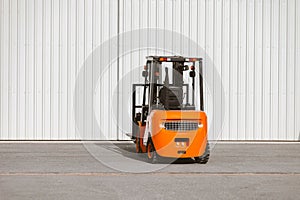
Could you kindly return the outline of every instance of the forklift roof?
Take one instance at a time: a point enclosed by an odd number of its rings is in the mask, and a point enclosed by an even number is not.
[[[146,57],[147,61],[151,61],[164,62],[193,62],[202,60],[202,58],[194,58],[178,56],[148,56]]]

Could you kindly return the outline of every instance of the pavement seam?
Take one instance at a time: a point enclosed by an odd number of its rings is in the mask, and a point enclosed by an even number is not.
[[[214,172],[171,172],[139,173],[124,173],[96,172],[88,172],[84,173],[68,172],[64,173],[58,172],[48,172],[44,173],[36,172],[10,172],[6,173],[0,173],[0,176],[122,176],[143,175],[169,175],[178,176],[182,175],[199,176],[300,176],[300,173],[286,172],[233,172],[225,172],[227,173],[222,172],[218,173]]]

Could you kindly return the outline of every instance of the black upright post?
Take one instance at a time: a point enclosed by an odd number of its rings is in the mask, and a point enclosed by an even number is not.
[[[132,135],[133,139],[135,136],[136,138],[134,129],[135,125],[135,118],[136,102],[136,87],[133,83],[132,90]]]
[[[199,62],[199,72],[200,78],[199,76],[200,86],[200,110],[203,111],[204,111],[204,104],[203,89],[203,71],[202,62],[202,58]]]

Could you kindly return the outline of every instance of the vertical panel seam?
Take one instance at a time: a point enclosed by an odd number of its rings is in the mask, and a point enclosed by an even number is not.
[[[192,56],[190,55],[191,53],[190,48],[191,38],[190,40],[191,36],[191,4],[190,0],[189,0],[188,4],[189,2],[189,13],[188,11],[189,17],[189,35],[188,33],[189,37],[188,43],[189,41],[188,46],[188,53],[189,55],[187,56]]]
[[[223,85],[223,41],[224,43],[223,37],[224,33],[223,35],[223,23],[224,15],[223,17],[224,11],[223,13],[224,9],[224,1],[222,0],[221,5],[221,56],[220,54],[221,58],[221,67],[220,65],[221,69],[221,76],[220,74],[221,80],[221,84],[220,86],[222,89]],[[224,106],[223,101],[223,95],[221,95],[221,116],[224,116],[223,109]],[[223,128],[224,128],[223,123],[224,125],[224,120],[221,125],[222,126],[221,135],[221,139],[225,139],[223,137],[224,133]],[[225,108],[224,109],[225,111]]]
[[[119,137],[119,96],[120,98],[119,90],[120,92],[119,85],[119,79],[120,79],[119,75],[120,65],[119,60],[120,52],[119,47],[120,49],[120,0],[117,0],[117,118],[117,140],[121,139]]]
[[[50,100],[49,119],[49,129],[50,133],[49,135],[49,139],[51,139],[52,135],[52,117],[52,70],[53,60],[52,62],[53,56],[53,0],[51,0],[51,13],[50,17],[51,21],[50,40],[50,96],[49,100]]]
[[[286,66],[285,83],[286,81],[285,86],[285,96],[286,100],[285,102],[286,106],[285,104],[286,109],[285,112],[286,112],[285,115],[285,139],[287,139],[287,122],[288,116],[287,118],[288,101],[288,87],[287,89],[288,85],[288,46],[289,48],[288,41],[288,30],[289,26],[288,21],[288,9],[289,3],[288,5],[288,0],[286,2],[286,53],[285,51],[286,57]]]
[[[297,8],[296,10],[297,6],[297,0],[295,0],[294,12],[295,16],[293,17],[295,17],[294,21],[295,25],[294,23],[295,28],[294,37],[294,68],[295,72],[294,70],[294,84],[293,82],[294,86],[294,118],[293,116],[294,122],[294,128],[293,126],[294,130],[294,138],[295,142],[297,139],[296,120],[296,97],[297,93],[296,88],[296,54],[297,56],[296,52],[297,40],[298,38],[296,37],[297,31]],[[299,102],[298,103],[299,105]]]
[[[196,30],[197,38],[196,36],[197,46],[198,46],[197,49],[197,57],[199,54],[199,45],[200,47],[199,42],[200,44],[199,39],[199,26],[200,28],[199,21],[199,13],[198,15],[199,11],[199,3],[198,2],[200,1],[196,1],[197,3],[197,8],[196,17],[197,21],[196,19],[197,24],[196,22],[197,26],[197,32]]]
[[[76,25],[75,30],[76,28],[75,35],[75,39],[76,37],[75,42],[76,46],[75,49],[76,47],[75,54],[75,66],[76,64],[75,71],[75,77],[77,77],[78,73],[78,0],[76,0],[76,14],[75,12],[76,17],[75,22],[76,20],[75,27]],[[78,109],[78,105],[77,100],[76,102],[72,102],[75,103],[75,107],[76,111]],[[77,132],[76,123],[75,126],[75,138],[77,138]],[[76,93],[78,94],[79,93],[78,88],[79,87],[74,88],[76,89]],[[75,98],[77,98],[76,96]],[[74,108],[74,105],[73,106]]]
[[[33,138],[36,139],[37,139],[37,135],[36,130],[37,130],[36,115],[37,105],[36,100],[37,96],[36,83],[36,47],[37,49],[36,40],[36,22],[35,24],[36,16],[36,1],[34,0],[34,22],[33,20],[34,24],[34,46],[33,44],[34,52],[34,57],[33,61],[34,71],[34,79],[33,77],[34,85],[34,93],[33,91],[34,96],[33,101],[34,99],[34,112],[33,117],[34,129]]]
[[[12,44],[11,37],[11,18],[11,1],[9,1],[9,31],[8,48],[8,78],[7,76],[8,80],[8,97],[7,95],[8,99],[8,116],[7,121],[8,125],[7,140],[10,136],[10,110],[11,112],[10,104],[12,92],[11,91],[11,66],[11,55],[12,47],[11,49]]]
[[[155,18],[156,16],[155,27],[156,32],[155,39],[155,52],[157,56],[158,39],[158,0],[156,0],[155,3]]]
[[[182,38],[183,36],[183,0],[180,0],[180,52],[182,57],[184,53],[183,48]]]
[[[16,101],[16,137],[19,138],[18,136],[19,134],[19,97],[20,99],[19,92],[19,69],[20,71],[19,62],[19,1],[17,0],[17,60],[17,78],[16,82],[17,82]],[[1,114],[0,116],[0,124],[1,122]],[[0,127],[0,132],[1,130],[1,125]],[[1,35],[1,30],[0,29],[0,33]],[[1,51],[0,54],[1,56]],[[1,73],[0,76],[1,78]],[[0,82],[1,84],[1,79]],[[1,106],[1,101],[0,104]],[[1,61],[1,57],[0,59]],[[1,39],[1,36],[0,37]]]
[[[229,81],[228,79],[229,85],[229,89],[228,93],[229,99],[228,105],[229,103],[228,114],[228,138],[230,138],[231,128],[231,97],[231,65],[232,60],[231,58],[232,54],[231,50],[232,52],[232,29],[232,0],[230,0],[230,12],[229,10],[230,15],[229,32],[229,74]]]
[[[240,68],[240,0],[238,0],[238,26],[237,30],[238,32],[237,53],[238,53],[237,58],[237,89],[237,107],[237,114],[236,112],[237,118],[237,125],[236,123],[237,130],[236,128],[237,132],[238,133],[234,133],[236,134],[236,139],[238,139],[239,129],[239,111],[240,97],[239,99],[240,94],[239,89],[240,89],[239,84],[240,77],[239,75],[240,71],[239,66]]]
[[[66,133],[66,137],[68,140],[69,136],[69,104],[69,76],[70,54],[69,50],[70,40],[70,35],[69,37],[70,31],[70,7],[70,0],[68,0],[67,3],[67,92],[66,90],[67,104],[66,108],[67,110],[67,116]]]
[[[42,69],[42,131],[41,135],[42,134],[41,138],[44,139],[44,25],[45,27],[44,18],[45,7],[44,3],[45,5],[45,0],[43,0],[42,3],[42,58],[41,56],[42,62],[42,67],[41,65]]]
[[[277,107],[278,111],[278,115],[280,115],[280,90],[279,86],[280,80],[280,72],[279,74],[280,68],[280,63],[281,59],[280,61],[281,44],[280,40],[281,32],[281,0],[279,0],[278,4],[279,8],[277,9],[279,9],[278,24],[278,69],[277,73],[278,73],[277,75],[278,79],[276,80],[278,80],[277,84],[278,90],[278,98],[277,96],[278,103]],[[279,136],[279,118],[278,116],[277,126],[278,134],[277,132],[278,139],[280,139]]]
[[[261,118],[262,122],[261,127],[260,139],[262,139],[263,134],[264,136],[264,130],[263,132],[264,126],[264,94],[264,83],[263,79],[264,71],[264,39],[264,13],[265,15],[264,9],[265,5],[263,0],[262,2],[262,33],[261,31],[262,39],[262,44],[261,42],[262,48],[261,46],[262,51],[262,55],[261,64],[262,64],[261,69],[261,85],[262,83],[261,92]]]
[[[248,61],[249,57],[248,52],[248,24],[249,26],[248,19],[248,0],[246,0],[246,32],[246,40],[245,55],[246,57],[245,62],[246,60],[245,66],[246,70],[245,68],[245,97],[244,95],[245,101],[245,119],[244,138],[242,138],[246,140],[247,136],[247,128],[248,110],[248,104],[247,97],[249,96],[248,91]]]
[[[108,5],[108,12],[109,10],[108,19],[108,36],[110,40],[111,30],[110,30],[111,28],[111,23],[110,25],[111,19],[111,5],[109,0]],[[109,51],[108,49],[109,55],[109,61],[111,58],[111,41],[109,41]],[[108,97],[110,97],[112,93],[111,92],[111,80],[108,85],[109,91],[110,91]],[[111,61],[109,64],[109,76],[111,79]],[[112,126],[112,122],[110,118],[108,118],[109,124],[108,122],[110,129]],[[108,108],[111,109],[111,103],[108,98],[108,104],[109,104]],[[108,137],[111,138],[111,135]]]
[[[24,98],[25,106],[25,113],[24,111],[25,118],[24,122],[25,126],[24,135],[24,139],[26,139],[27,131],[27,120],[26,116],[27,112],[26,113],[27,109],[27,94],[28,96],[27,91],[27,56],[28,42],[27,38],[28,34],[27,35],[28,26],[27,28],[28,24],[28,20],[27,11],[28,1],[26,0],[25,3],[25,63],[24,61],[25,65],[25,85],[24,83],[25,89],[25,100]]]
[[[83,64],[84,78],[84,86],[83,90],[84,100],[84,107],[85,109],[87,105],[86,104],[87,93],[86,90],[86,62],[84,62],[86,58],[86,25],[85,20],[86,22],[86,15],[85,17],[86,11],[85,13],[86,5],[86,0],[84,0],[83,3],[83,29],[84,27],[83,34]],[[86,110],[84,110],[84,117],[83,128],[84,132],[83,139],[88,139],[87,136],[89,133],[87,131],[87,125]]]
[[[3,5],[4,1],[0,2],[1,3],[0,14],[0,67],[1,65],[2,59],[2,44],[3,46],[2,41],[2,26],[3,22],[2,24],[3,16]],[[0,109],[2,109],[2,94],[1,96],[2,92],[2,67],[1,67],[0,68]],[[0,137],[2,137],[2,112],[0,112]]]
[[[213,0],[213,24],[212,29],[213,29],[212,33],[213,37],[212,52],[213,64],[212,68],[213,67],[215,66],[215,38],[216,38],[215,34],[216,18],[216,13],[215,9],[216,11],[215,5],[216,7],[216,0]],[[213,70],[212,79],[213,79],[212,83],[213,81],[213,89],[212,93],[213,101],[213,120],[216,121],[216,116],[214,116],[215,112],[215,101],[216,101],[214,96],[215,94],[215,87],[214,78],[215,74],[214,71],[216,70]],[[215,123],[213,123],[213,137],[215,140],[216,136],[216,131],[215,127],[216,127]]]
[[[256,111],[255,113],[256,108],[255,104],[256,100],[256,86],[255,82],[256,76],[255,77],[256,71],[256,23],[255,25],[257,17],[256,16],[256,0],[254,0],[254,17],[253,15],[254,19],[254,32],[253,53],[253,64],[254,62],[253,71],[253,77],[254,75],[253,82],[253,109],[253,119],[252,119],[254,123],[252,129],[253,127],[252,139],[255,139],[255,122],[255,117]]]
[[[93,54],[94,50],[94,22],[95,18],[94,20],[95,10],[94,12],[95,8],[95,0],[92,0],[92,50],[91,54],[92,58],[92,73],[91,73],[92,75],[91,80],[92,78],[92,87],[93,91],[92,89],[90,92],[92,96],[91,101],[92,99],[92,105],[91,105],[93,109],[94,112],[94,53]],[[95,125],[94,120],[91,120],[92,126],[91,135],[92,133],[92,139],[95,139],[95,134],[94,127]],[[117,50],[119,47],[120,46],[117,46]]]
[[[62,46],[61,35],[61,20],[62,22],[61,15],[61,2],[63,1],[59,1],[59,14],[58,19],[59,37],[58,48],[59,46],[58,53],[58,75],[59,73],[58,78],[58,127],[57,129],[58,133],[57,134],[59,139],[61,132],[61,122],[60,124],[61,118],[61,95],[62,91],[61,90],[61,50]]]
[[[165,40],[166,36],[165,38],[166,26],[166,1],[162,1],[164,2],[164,39],[163,37],[164,45],[163,46],[164,50],[164,54],[166,54],[166,40],[165,42],[166,38]],[[197,13],[198,15],[198,12]]]
[[[272,42],[273,36],[272,38],[272,33],[273,25],[272,27],[273,21],[273,0],[270,0],[270,32],[270,61],[269,68],[270,66],[269,77],[270,75],[269,84],[269,125],[268,138],[271,139],[271,127],[272,119],[271,121],[272,103],[272,95],[273,95],[271,90],[272,80]]]

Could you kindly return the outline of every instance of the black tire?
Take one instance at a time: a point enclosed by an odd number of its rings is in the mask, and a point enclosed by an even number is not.
[[[147,154],[146,154],[148,162],[153,164],[158,163],[158,155],[153,144],[152,140],[149,137],[149,140],[147,144]]]
[[[132,125],[134,126],[132,136],[131,138],[135,144],[137,142],[137,138],[139,138],[139,130],[140,130],[139,126],[135,123]]]
[[[199,157],[196,157],[194,158],[197,163],[202,164],[206,164],[208,162],[210,154],[210,150],[209,143],[207,143],[205,151],[203,155]]]
[[[136,140],[136,144],[135,142],[136,148],[136,153],[142,153],[142,148],[141,150],[140,142],[141,138],[137,137]]]

